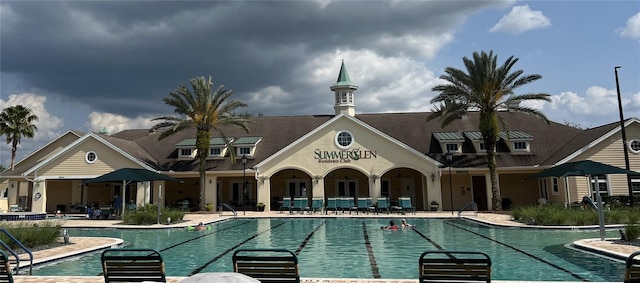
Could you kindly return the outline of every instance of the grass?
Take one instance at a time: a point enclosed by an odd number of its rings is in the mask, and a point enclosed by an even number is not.
[[[56,243],[61,235],[62,230],[60,221],[40,221],[36,222],[26,221],[8,221],[0,223],[0,227],[5,229],[19,241],[28,248],[31,249]],[[10,248],[15,250],[19,249],[18,244],[12,240],[4,233],[0,233],[0,240],[7,244]]]

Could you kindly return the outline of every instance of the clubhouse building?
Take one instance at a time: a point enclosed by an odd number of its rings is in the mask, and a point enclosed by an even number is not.
[[[311,198],[350,197],[356,206],[358,198],[371,197],[374,203],[382,196],[394,202],[400,197],[409,197],[416,210],[429,210],[432,202],[438,203],[437,210],[456,211],[474,201],[480,211],[492,209],[490,178],[481,135],[478,130],[479,112],[471,112],[443,129],[438,120],[427,121],[430,112],[356,114],[356,92],[359,87],[350,80],[343,62],[336,83],[331,86],[326,99],[333,97],[335,114],[329,115],[254,117],[249,133],[233,128],[224,129],[227,140],[214,131],[206,164],[205,201],[213,211],[224,204],[239,210],[255,210],[258,203],[264,204],[265,211],[280,210],[284,198],[292,197],[305,198],[311,203]],[[200,182],[195,145],[195,130],[186,130],[159,141],[159,133],[143,129],[132,129],[110,134],[70,130],[19,161],[14,170],[2,172],[0,206],[5,212],[13,205],[24,211],[41,212],[81,212],[86,205],[109,206],[122,190],[123,182],[84,184],[87,180],[123,168],[144,168],[182,180],[182,182],[162,181],[126,183],[124,199],[140,205],[154,203],[191,209],[199,208]],[[508,123],[509,131],[501,132],[496,151],[501,197],[504,208],[523,205],[536,205],[541,198],[553,203],[570,204],[594,193],[586,177],[526,179],[530,175],[559,164],[589,159],[625,168],[623,147],[627,147],[630,170],[640,171],[640,120],[631,117],[625,120],[626,144],[623,144],[620,123],[616,122],[584,130],[554,122],[549,123],[522,113],[503,111],[498,114]],[[598,188],[603,195],[628,195],[627,175],[598,176]],[[633,191],[640,194],[640,176],[635,176],[631,183]],[[231,160],[231,150],[236,158]]]

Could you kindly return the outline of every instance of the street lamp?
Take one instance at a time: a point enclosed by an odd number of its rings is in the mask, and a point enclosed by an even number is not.
[[[246,210],[244,202],[245,202],[246,190],[246,167],[247,159],[246,154],[243,154],[241,160],[241,161],[243,165],[243,178],[242,195],[242,199],[243,215],[246,215]]]
[[[621,66],[615,66],[614,68],[616,83],[617,95],[619,111],[621,132],[622,138],[623,150],[624,154],[625,168],[626,170],[630,170],[629,158],[628,153],[627,147],[626,134],[624,124],[624,119],[620,89],[618,77],[618,68],[621,68]],[[627,175],[627,183],[629,192],[629,196],[630,206],[633,206],[633,192],[631,179],[629,175]]]
[[[450,192],[451,210],[451,214],[454,215],[453,208],[453,199],[452,182],[451,167],[453,155],[450,151],[446,151],[448,152],[445,155],[446,161],[447,159],[447,163],[449,174],[449,184]]]

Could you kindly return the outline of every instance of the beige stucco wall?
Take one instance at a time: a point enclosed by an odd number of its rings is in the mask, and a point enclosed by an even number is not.
[[[373,184],[373,175],[381,176],[386,172],[396,168],[410,168],[426,176],[433,174],[439,175],[437,167],[433,161],[421,155],[407,149],[346,117],[340,117],[328,125],[305,137],[284,152],[281,152],[260,166],[258,175],[264,178],[270,178],[282,170],[291,169],[299,170],[309,176],[310,184],[318,187],[320,182],[315,183],[315,176],[319,176],[323,179],[329,173],[339,168],[348,168],[359,172],[363,175],[354,174],[353,178],[359,178],[360,184]],[[329,162],[318,162],[316,151],[342,151],[334,143],[335,135],[342,130],[350,131],[354,138],[354,143],[348,150],[374,151],[377,156],[369,158],[361,158],[357,160],[347,159],[337,163]],[[270,203],[271,188],[266,190],[261,187],[258,191],[258,202]],[[427,199],[441,199],[439,188],[429,190]],[[421,191],[424,180],[417,178],[415,188]],[[374,197],[380,194],[379,186],[370,187],[378,190],[370,193]],[[313,190],[313,195],[319,197],[322,190]],[[325,180],[321,180],[323,187],[328,185]],[[264,186],[265,182],[259,181],[259,185]]]

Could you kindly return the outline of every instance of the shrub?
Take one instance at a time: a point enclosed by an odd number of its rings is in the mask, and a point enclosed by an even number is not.
[[[145,204],[147,205],[139,206],[135,211],[128,211],[125,215],[123,221],[124,224],[137,225],[147,225],[156,224],[158,221],[158,208],[156,204]],[[176,209],[168,208],[164,208],[161,212],[160,219],[161,223],[166,223],[166,219],[170,217],[172,222],[183,219],[184,215],[183,211]]]
[[[513,210],[512,215],[516,221],[529,224],[533,220],[538,225],[573,225],[577,226],[594,225],[598,225],[598,214],[596,210],[587,210],[566,208],[560,205],[547,205],[543,206],[533,206],[517,207]],[[637,224],[640,222],[640,208],[634,207],[615,206],[610,210],[605,210],[605,224],[612,224],[632,223]]]
[[[32,249],[39,246],[49,245],[57,242],[58,238],[61,234],[61,221],[40,221],[36,222],[26,221],[12,221],[10,222],[3,222],[0,226],[5,229],[27,248]],[[0,233],[0,239],[13,249],[16,249],[20,246],[3,233]]]
[[[632,225],[630,224],[625,226],[625,231],[626,237],[628,241],[633,241],[637,240],[640,236],[640,226],[638,225]]]

